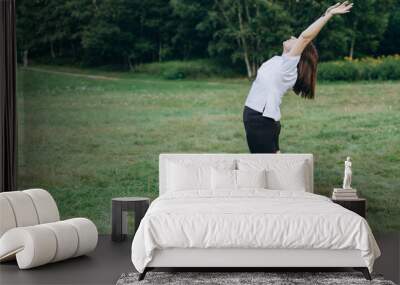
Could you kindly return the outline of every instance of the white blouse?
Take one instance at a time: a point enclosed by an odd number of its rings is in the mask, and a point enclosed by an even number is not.
[[[300,59],[300,56],[289,56],[284,54],[281,56],[275,56],[262,64],[258,70],[256,78],[253,82],[249,93],[245,103],[246,106],[256,111],[263,113],[263,116],[272,118],[276,121],[279,121],[281,117],[280,106],[283,96],[287,91],[293,87],[297,79],[297,65]]]

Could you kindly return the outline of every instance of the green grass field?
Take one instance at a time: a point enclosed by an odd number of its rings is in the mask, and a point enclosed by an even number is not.
[[[38,187],[48,189],[54,196],[59,206],[62,218],[85,216],[92,219],[102,233],[110,232],[111,197],[141,195],[156,198],[158,190],[158,154],[164,152],[211,152],[248,153],[242,122],[242,107],[250,85],[247,80],[201,80],[168,81],[154,77],[124,73],[104,73],[97,71],[41,67],[49,72],[31,69],[20,69],[18,73],[19,139],[19,189]],[[297,153],[313,153],[315,158],[315,191],[328,196],[333,187],[341,186],[343,172],[343,161],[349,154],[353,159],[353,184],[368,201],[368,219],[373,229],[381,231],[400,230],[400,82],[352,83],[318,84],[316,101],[304,100],[288,92],[283,101],[280,144],[282,152]],[[63,70],[76,75],[65,74]]]

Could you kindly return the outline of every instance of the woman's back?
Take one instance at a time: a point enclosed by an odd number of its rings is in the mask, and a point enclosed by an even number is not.
[[[284,54],[281,56],[275,56],[262,64],[258,70],[256,78],[253,83],[245,103],[246,106],[252,109],[263,113],[263,116],[272,118],[276,121],[279,121],[281,117],[280,109],[281,99],[286,92],[294,86],[297,78],[297,65],[300,59],[300,56],[288,56]]]

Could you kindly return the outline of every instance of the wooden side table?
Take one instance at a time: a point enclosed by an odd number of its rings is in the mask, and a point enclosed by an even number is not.
[[[130,211],[134,212],[135,220],[135,225],[134,234],[138,228],[140,223],[146,212],[150,204],[150,199],[143,197],[121,197],[117,198],[112,198],[112,241],[123,241],[126,237],[128,231],[127,228],[127,220],[128,212]]]
[[[364,218],[366,218],[366,199],[362,198],[358,198],[356,199],[348,200],[344,200],[332,199],[333,202],[340,205],[345,208],[356,213]]]

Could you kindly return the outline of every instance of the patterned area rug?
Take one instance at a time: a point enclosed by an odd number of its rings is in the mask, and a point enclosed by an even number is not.
[[[377,285],[396,285],[391,281],[385,280],[380,276],[373,275],[373,281],[366,280],[360,272],[321,272],[317,273],[305,272],[281,272],[277,273],[271,272],[148,272],[144,280],[138,282],[138,273],[134,273],[122,274],[116,284],[117,285],[155,284],[159,285],[168,284],[174,285],[195,284],[232,285],[260,284],[275,285],[319,284],[336,285],[356,285],[360,284]]]

